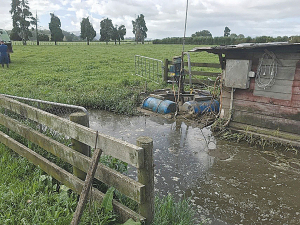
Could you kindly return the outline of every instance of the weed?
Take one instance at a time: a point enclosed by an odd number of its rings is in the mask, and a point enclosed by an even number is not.
[[[171,194],[170,194],[162,198],[157,196],[156,195],[155,202],[155,217],[153,223],[153,225],[190,225],[195,224],[195,220],[194,215],[195,213],[191,206],[189,199],[183,200],[176,202],[174,198]]]

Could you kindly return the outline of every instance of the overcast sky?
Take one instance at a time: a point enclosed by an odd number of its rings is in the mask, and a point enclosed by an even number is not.
[[[80,33],[80,23],[83,17],[89,17],[98,35],[99,35],[100,21],[105,18],[111,19],[114,25],[125,25],[127,32],[126,37],[133,37],[132,28],[132,21],[140,14],[144,15],[148,30],[147,34],[149,38],[182,37],[184,33],[185,13],[187,0],[131,0],[127,1],[117,0],[28,0],[31,12],[35,15],[36,11],[38,15],[40,28],[48,29],[48,25],[50,21],[50,13],[53,13],[60,18],[63,30]],[[213,36],[223,36],[225,25],[231,29],[231,33],[240,34],[253,37],[265,35],[274,37],[279,36],[285,36],[300,35],[300,4],[299,0],[189,0],[186,36],[190,36],[194,33],[201,30],[209,30]],[[12,22],[10,12],[10,8],[11,0],[0,0],[0,28],[8,29],[12,29]]]

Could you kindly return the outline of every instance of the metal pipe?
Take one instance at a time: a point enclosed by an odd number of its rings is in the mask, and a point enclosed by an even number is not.
[[[191,69],[191,65],[190,54],[188,52],[184,52],[184,54],[188,56],[188,63],[189,77],[189,82],[190,90],[192,87],[192,82],[191,78],[192,76]]]
[[[9,98],[17,99],[22,100],[35,102],[40,103],[51,105],[62,107],[69,108],[77,109],[81,110],[87,114],[88,116],[88,112],[84,107],[80,106],[66,104],[53,102],[36,99],[32,99],[23,97],[14,96],[5,94],[0,94],[2,95]]]

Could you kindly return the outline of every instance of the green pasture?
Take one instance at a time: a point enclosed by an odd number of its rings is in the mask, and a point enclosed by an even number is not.
[[[0,93],[70,104],[80,105],[89,108],[98,108],[125,114],[134,114],[133,110],[139,101],[137,94],[144,90],[147,85],[147,92],[156,89],[166,87],[165,83],[157,84],[149,82],[145,85],[145,79],[133,75],[135,71],[134,64],[134,55],[140,55],[162,60],[167,59],[172,60],[173,56],[181,55],[182,45],[172,45],[134,44],[130,41],[128,44],[114,45],[115,44],[83,45],[40,45],[42,46],[30,45],[25,46],[19,45],[13,46],[14,53],[11,56],[12,62],[9,69],[5,68],[1,70],[0,77],[1,84],[0,89]],[[191,60],[194,62],[218,62],[216,55],[204,53],[191,53]],[[196,46],[185,45],[185,51],[189,50]]]
[[[145,91],[145,80],[134,75],[134,55],[141,55],[162,60],[181,54],[182,45],[170,45],[132,44],[116,45],[62,45],[54,46],[14,45],[14,52],[11,56],[12,63],[9,68],[0,68],[0,93],[84,106],[88,108],[98,108],[131,115],[135,113],[134,108],[139,102],[138,95],[141,91]],[[77,204],[77,196],[66,188],[57,188],[57,184],[48,176],[43,173],[39,168],[0,144],[0,200],[0,224],[69,224],[71,220]],[[171,195],[163,198],[156,198],[155,206],[156,216],[153,224],[194,224],[194,212],[186,200],[175,202]],[[81,224],[117,224],[117,215],[111,214],[103,214],[99,207],[93,210],[93,206],[87,206]],[[192,61],[199,62],[217,62],[217,57],[204,53],[192,53]],[[147,91],[167,87],[164,83],[158,84],[147,82]],[[0,127],[1,131],[8,132],[6,128]],[[195,46],[186,46],[187,51]],[[25,140],[23,144],[30,146]]]

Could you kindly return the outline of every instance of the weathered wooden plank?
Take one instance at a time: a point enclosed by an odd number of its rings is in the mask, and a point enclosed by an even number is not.
[[[60,158],[64,161],[76,167],[85,172],[87,172],[89,168],[91,162],[91,158],[79,153],[72,149],[38,132],[31,128],[25,126],[19,122],[7,116],[0,114],[0,124],[6,127],[22,136],[33,143],[38,145],[42,148],[56,156]],[[95,175],[95,178],[109,185],[114,187],[122,193],[137,202],[141,204],[144,200],[145,192],[145,186],[130,178],[100,163],[97,168]]]
[[[253,94],[255,96],[270,97],[278,99],[287,100],[291,100],[292,94],[292,89],[293,81],[284,81],[290,85],[278,84],[275,81],[275,84],[271,87],[269,87],[265,89],[258,87],[258,85],[256,83],[255,86]]]
[[[38,109],[19,102],[15,100],[7,98],[0,94],[0,105],[5,108],[21,115],[32,120],[45,125],[59,132],[90,146],[93,147],[95,143],[96,137],[96,131],[81,125],[75,123],[68,120]],[[99,133],[98,136],[99,143],[98,147],[102,149],[105,154],[121,160],[137,168],[143,167],[143,149],[134,145],[118,139],[109,136],[101,133]]]
[[[282,131],[296,134],[300,134],[300,121],[297,121],[289,119],[275,117],[264,115],[251,113],[243,111],[238,110],[234,110],[234,113],[232,117],[232,121],[251,125],[260,127],[265,128]]]
[[[212,72],[196,71],[191,71],[192,75],[208,76],[211,77],[218,77],[221,73]],[[190,73],[186,70],[184,70],[185,74],[187,75]]]
[[[234,93],[234,99],[236,99],[254,102],[268,103],[272,104],[277,105],[292,107],[300,107],[300,95],[296,95],[299,97],[298,100],[295,97],[293,100],[294,95],[292,95],[292,100],[287,100],[275,99],[271,97],[267,97],[255,96],[253,95],[253,91],[249,90],[246,90],[236,89]],[[224,97],[226,98],[225,95]]]
[[[71,189],[78,194],[80,194],[83,188],[84,182],[70,173],[64,170],[55,164],[44,158],[35,152],[23,145],[11,138],[7,135],[0,131],[0,141],[5,145],[20,155],[27,159],[35,165],[40,167],[44,171]],[[144,221],[145,218],[121,204],[116,201],[113,201],[114,210],[120,215],[123,221],[125,221],[130,218],[139,221]],[[101,202],[104,198],[104,194],[97,190],[98,189],[93,188],[92,193],[92,197],[93,199]]]
[[[221,67],[219,63],[201,63],[191,62],[191,66],[194,67],[203,67],[216,68],[220,69]],[[188,66],[188,62],[184,62],[184,66]]]
[[[293,85],[293,80],[278,79],[277,81],[275,78],[275,82],[274,85],[271,87],[270,88],[266,88],[266,90],[272,90],[272,87],[274,86],[275,87],[279,86],[290,87]],[[263,78],[260,80],[265,83],[269,81],[269,79]],[[256,83],[256,81],[253,82]]]
[[[234,123],[232,121],[229,125],[231,130],[236,131],[234,132],[245,133],[243,134],[254,136],[252,137],[262,138],[266,140],[269,140],[280,144],[284,144],[289,146],[300,147],[300,143],[299,141],[295,141],[288,139],[274,136],[266,134],[260,133],[259,131],[255,131],[255,132],[249,130],[245,130],[245,129],[249,129],[248,127],[250,126],[243,124],[242,125],[242,129],[235,128],[235,127],[230,124]],[[254,127],[253,125],[252,127]]]
[[[215,81],[211,80],[194,79],[192,79],[192,84],[198,84],[203,85],[201,84],[207,85],[209,86],[214,85]],[[189,84],[189,80],[187,79],[185,79],[184,83],[187,84]]]
[[[281,118],[279,117],[300,121],[300,108],[296,107],[290,107],[278,105],[274,105],[269,103],[264,103],[248,101],[244,100],[234,99],[233,104],[233,108],[236,110],[246,111],[252,113],[272,116],[276,118]],[[231,100],[229,99],[224,99],[224,102],[228,102]]]
[[[284,82],[275,82],[275,84],[273,86],[265,88],[260,88],[256,83],[254,91],[254,93],[252,94],[256,95],[256,92],[259,91],[269,92],[276,93],[290,94],[292,93],[292,89],[293,81],[284,80]]]
[[[298,59],[279,59],[282,64],[282,67],[291,67],[295,68],[297,63],[300,60]],[[264,59],[263,64],[264,65],[271,65],[273,64],[273,60],[271,59]]]
[[[271,97],[277,99],[287,100],[291,100],[292,91],[292,87],[295,73],[295,68],[293,67],[279,67],[278,70],[277,76],[275,77],[275,81],[274,85],[265,89],[259,87],[257,81],[255,81],[255,85],[253,95],[258,96],[267,97]],[[269,80],[269,75],[267,75],[261,79],[262,83],[267,83],[271,80]],[[252,83],[251,86],[253,85]]]
[[[292,97],[291,93],[284,93],[276,92],[278,93],[274,92],[269,92],[262,90],[255,90],[254,93],[255,96],[270,97],[270,98],[286,100],[291,100],[291,95]]]
[[[278,69],[275,79],[276,81],[279,80],[289,80],[293,81],[294,79],[295,74],[296,72],[296,68],[294,67],[283,67],[279,66]],[[261,76],[262,78],[269,79],[270,76],[267,73],[265,76]],[[257,71],[256,72],[257,74]]]
[[[262,134],[267,136],[279,138],[285,140],[285,143],[288,144],[293,144],[293,146],[297,146],[300,147],[300,135],[288,133],[286,132],[276,130],[272,130],[255,126],[253,126],[232,121],[229,125],[231,127],[229,128],[234,128],[240,130],[238,131],[242,130],[246,133],[251,132],[253,132],[258,135]]]

